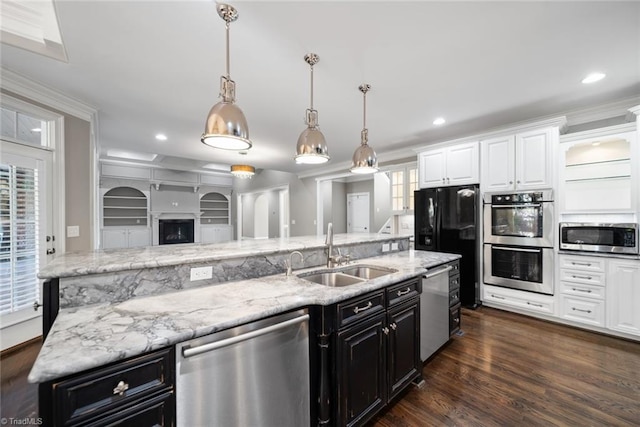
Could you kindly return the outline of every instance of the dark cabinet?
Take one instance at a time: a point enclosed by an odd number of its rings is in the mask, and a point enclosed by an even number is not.
[[[452,269],[449,274],[449,336],[451,336],[460,330],[461,326],[461,313],[460,290],[460,260],[451,263]]]
[[[386,390],[387,386],[386,375],[386,338],[384,331],[386,321],[384,313],[380,313],[372,318],[338,333],[337,346],[337,356],[340,382],[338,386],[338,403],[340,407],[341,421],[340,425],[349,426],[357,425],[382,408],[386,403]]]
[[[336,305],[335,318],[337,329],[335,336],[335,377],[336,385],[335,406],[336,426],[362,426],[420,375],[421,363],[419,355],[420,337],[420,314],[419,295],[421,291],[421,282],[417,278],[388,287],[382,291],[378,291],[343,302]]]
[[[175,371],[175,359],[173,347],[129,359],[54,382],[46,390],[52,404],[49,413],[40,413],[47,425],[60,426],[129,426],[133,427],[158,426],[173,426],[175,417],[175,391],[174,387]]]

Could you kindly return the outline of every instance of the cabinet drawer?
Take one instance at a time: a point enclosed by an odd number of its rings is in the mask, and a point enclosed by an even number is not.
[[[585,298],[604,299],[605,295],[605,287],[597,285],[572,282],[566,282],[562,281],[560,285],[560,292],[563,294],[581,297]]]
[[[579,322],[596,326],[605,327],[604,323],[605,315],[604,311],[605,307],[605,301],[586,299],[565,295],[561,295],[561,316],[567,319]]]
[[[455,261],[450,264],[452,268],[451,273],[450,271],[450,276],[452,276],[456,274],[460,274],[460,264],[459,260],[457,261]]]
[[[53,388],[55,395],[55,418],[59,420],[61,424],[74,424],[102,413],[124,407],[135,401],[158,392],[173,390],[175,359],[173,349],[169,348],[131,359],[85,374],[54,384]]]
[[[375,293],[352,299],[342,303],[338,303],[337,306],[338,327],[340,328],[346,325],[368,317],[373,314],[385,310],[385,294],[382,290],[381,292]]]
[[[390,287],[386,291],[388,306],[394,305],[418,296],[421,292],[421,282],[419,278],[415,278],[398,284]]]
[[[460,288],[460,276],[461,275],[457,274],[453,276],[450,276],[449,281],[449,290],[451,291],[456,290]]]
[[[488,285],[484,285],[484,301],[488,303],[493,303],[509,307],[548,314],[554,314],[554,297],[535,293],[504,288]]]
[[[449,293],[449,307],[453,307],[454,306],[460,302],[460,290],[458,287],[457,289],[451,290]]]
[[[605,272],[605,265],[606,259],[604,258],[582,256],[560,255],[560,268],[565,268],[575,270],[579,270],[583,272],[589,271],[592,272]]]
[[[450,336],[459,330],[461,326],[461,304],[457,304],[456,306],[450,308],[449,311],[450,316],[449,317],[449,326]]]
[[[560,271],[560,280],[566,282],[571,282],[601,286],[605,285],[605,272],[592,271],[572,270],[562,268]]]
[[[82,425],[82,427],[90,427],[119,426],[123,427],[130,426],[167,426],[165,427],[173,426],[174,420],[174,409],[175,405],[173,392],[167,392],[160,395],[135,404],[130,407],[119,409],[114,413],[98,417],[96,420]]]

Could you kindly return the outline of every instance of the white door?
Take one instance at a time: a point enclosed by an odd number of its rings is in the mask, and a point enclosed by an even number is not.
[[[279,200],[280,222],[280,232],[279,237],[284,238],[290,237],[289,232],[289,193],[288,189],[279,191]]]
[[[366,232],[370,232],[369,223],[370,220],[369,193],[351,193],[347,195],[347,233]]]
[[[47,254],[48,250],[53,250],[55,242],[51,236],[53,221],[53,211],[50,196],[52,192],[52,153],[48,150],[4,141],[0,141],[0,300],[1,346],[2,350],[36,337],[42,335],[42,309],[34,310],[34,303],[42,303],[42,281],[37,278],[37,273],[53,254]]]
[[[268,196],[265,194],[261,194],[256,198],[254,206],[254,239],[267,239],[269,236],[269,205]]]

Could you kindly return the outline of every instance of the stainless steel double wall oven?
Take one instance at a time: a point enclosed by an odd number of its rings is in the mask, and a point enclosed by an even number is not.
[[[485,193],[483,198],[484,206],[484,282],[493,285],[553,295],[553,253],[554,231],[553,196],[552,189],[543,191],[498,193]]]

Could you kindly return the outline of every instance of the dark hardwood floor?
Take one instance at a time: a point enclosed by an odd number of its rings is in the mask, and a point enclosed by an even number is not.
[[[462,328],[464,335],[455,337],[445,348],[424,366],[423,373],[425,383],[422,389],[413,387],[393,406],[370,423],[372,427],[435,426],[640,426],[640,343],[615,338],[481,306],[477,311],[463,309]]]
[[[474,310],[463,309],[463,336],[457,336],[423,368],[424,388],[411,387],[392,407],[371,421],[370,427],[437,426],[515,426],[520,427],[543,426],[640,426],[640,343],[610,337],[485,307]],[[1,417],[19,419],[37,416],[37,386],[27,383],[26,377],[41,345],[37,341],[14,353],[3,355],[1,361]]]

